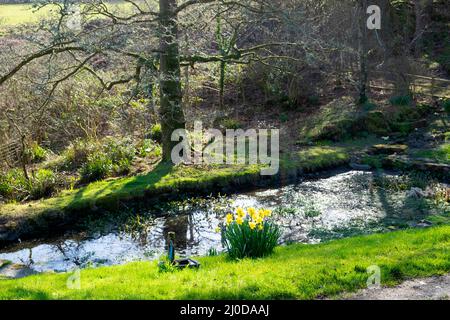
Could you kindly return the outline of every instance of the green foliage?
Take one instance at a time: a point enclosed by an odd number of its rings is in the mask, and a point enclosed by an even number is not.
[[[450,273],[450,260],[450,226],[440,226],[423,229],[414,229],[342,239],[313,245],[297,244],[277,247],[273,255],[260,259],[245,259],[238,261],[229,261],[224,255],[198,258],[202,266],[199,271],[186,269],[182,272],[160,272],[157,263],[150,263],[146,261],[117,266],[85,269],[81,270],[82,285],[80,290],[72,290],[67,287],[67,279],[70,273],[46,273],[19,279],[4,281],[0,284],[0,299],[122,299],[127,296],[136,299],[246,299],[250,300],[275,299],[314,299],[334,296],[344,292],[353,292],[366,287],[368,277],[367,268],[373,264],[381,268],[381,285],[386,286],[397,285],[403,278],[417,278]]]
[[[218,256],[219,254],[216,248],[211,248],[208,250],[208,254],[207,255],[212,257],[213,256]]]
[[[156,144],[153,140],[148,139],[144,139],[137,152],[140,157],[143,158],[157,158],[161,156],[162,154],[162,150],[160,146]]]
[[[111,159],[107,154],[101,153],[96,153],[89,156],[87,161],[82,167],[80,172],[81,176],[81,182],[89,182],[101,180],[109,176],[113,169],[113,163]]]
[[[157,265],[159,274],[160,273],[172,273],[176,271],[177,271],[177,269],[169,260],[167,256],[163,256],[160,260]]]
[[[233,259],[241,259],[246,257],[253,258],[258,258],[266,256],[272,253],[277,244],[280,237],[280,231],[278,226],[269,219],[270,210],[261,210],[257,211],[253,208],[247,209],[248,215],[242,208],[238,208],[235,220],[231,214],[227,215],[227,220],[222,232],[223,239],[226,245],[229,256]]]
[[[361,160],[362,163],[368,165],[373,168],[380,169],[383,167],[383,160],[385,156],[383,155],[365,155]]]
[[[21,201],[25,199],[38,199],[52,195],[56,189],[57,185],[57,175],[52,170],[46,169],[40,169],[30,175],[30,180],[27,180],[22,170],[16,168],[8,171],[4,174],[0,175],[0,195],[7,200],[12,201]]]
[[[48,151],[35,142],[33,142],[27,151],[28,151],[30,160],[35,163],[41,162],[47,159]]]
[[[283,123],[287,122],[289,120],[289,116],[285,113],[282,113],[280,116],[280,121]]]
[[[8,200],[14,200],[18,201],[22,199],[26,196],[26,191],[28,188],[28,182],[25,177],[22,171],[18,169],[12,169],[5,173],[0,175],[0,195],[4,198]]]
[[[390,98],[389,101],[392,105],[397,106],[407,106],[411,105],[412,101],[412,97],[408,95],[406,96],[395,96]]]
[[[64,167],[69,169],[73,169],[78,168],[84,165],[88,160],[91,155],[99,152],[100,147],[99,143],[94,141],[90,140],[77,139],[77,140],[70,144],[68,148],[63,152],[64,163]]]
[[[133,158],[134,159],[136,151],[131,141],[125,140],[118,140],[114,138],[107,138],[102,141],[82,140],[77,140],[69,146],[63,154],[65,168],[73,169],[80,168],[81,182],[90,182],[100,180],[110,176],[118,176],[130,173]]]
[[[150,130],[149,135],[148,135],[150,139],[158,143],[161,143],[162,141],[162,133],[161,124],[158,123],[158,124],[153,125]]]
[[[414,155],[417,157],[427,158],[435,161],[443,163],[450,164],[450,143],[445,143],[437,148],[428,150],[423,150],[417,151]]]
[[[57,185],[57,176],[52,170],[46,169],[40,169],[32,175],[29,193],[32,199],[38,199],[50,196],[55,192]]]
[[[445,112],[450,115],[450,99],[445,99],[442,104],[443,107]]]
[[[219,119],[219,126],[224,129],[231,129],[235,130],[243,128],[243,126],[239,120],[231,118],[225,117],[226,118]]]

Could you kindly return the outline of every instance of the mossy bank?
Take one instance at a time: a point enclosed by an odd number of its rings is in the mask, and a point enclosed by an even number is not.
[[[280,161],[280,169],[278,174],[274,176],[264,176],[260,175],[261,165],[245,165],[197,167],[191,166],[174,166],[170,164],[162,163],[149,173],[131,177],[108,180],[92,183],[85,187],[74,190],[62,192],[59,196],[49,199],[21,204],[7,204],[0,207],[0,244],[5,244],[21,239],[54,235],[68,228],[81,219],[89,215],[100,215],[106,212],[115,212],[121,208],[121,204],[132,202],[150,202],[161,201],[194,195],[198,196],[213,193],[225,192],[230,193],[240,190],[264,186],[285,184],[295,180],[302,174],[342,166],[349,162],[350,157],[347,149],[332,147],[313,147],[289,154],[282,154]]]

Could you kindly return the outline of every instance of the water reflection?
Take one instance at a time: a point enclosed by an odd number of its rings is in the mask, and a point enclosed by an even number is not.
[[[404,192],[380,195],[373,187],[374,173],[351,171],[325,178],[303,182],[298,184],[276,189],[270,189],[230,196],[233,201],[232,207],[265,207],[274,210],[276,220],[282,228],[282,243],[294,242],[315,243],[326,239],[340,237],[354,233],[374,232],[387,228],[394,218],[402,216],[404,208],[405,197]],[[0,258],[28,265],[37,271],[62,271],[93,266],[120,264],[132,261],[156,259],[165,252],[168,233],[173,230],[176,234],[175,246],[178,254],[182,257],[193,255],[205,255],[212,248],[223,252],[220,235],[214,231],[223,218],[223,210],[217,210],[213,200],[209,198],[208,205],[190,209],[186,214],[171,214],[146,221],[139,221],[137,231],[118,226],[117,230],[101,235],[79,238],[63,238],[50,243],[38,244],[25,243],[10,252],[0,254]],[[154,216],[149,212],[145,212],[141,215]]]

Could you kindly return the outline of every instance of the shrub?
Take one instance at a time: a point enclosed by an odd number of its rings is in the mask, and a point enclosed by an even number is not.
[[[66,168],[73,169],[78,168],[84,165],[88,160],[89,156],[93,154],[98,152],[101,148],[99,143],[91,140],[87,140],[77,139],[67,148],[63,154],[64,160],[64,165]]]
[[[9,200],[14,200],[19,201],[26,197],[28,193],[27,190],[29,189],[27,180],[24,175],[22,171],[16,168],[8,171],[5,173],[0,175],[0,194],[4,199]]]
[[[278,226],[270,220],[271,210],[248,208],[246,213],[241,207],[236,210],[236,215],[230,214],[227,215],[225,224],[222,228],[222,233],[223,241],[226,245],[229,256],[233,259],[241,259],[246,257],[253,258],[257,258],[266,256],[272,253],[277,244],[281,234]]]
[[[103,179],[107,177],[111,174],[113,167],[113,163],[111,159],[107,154],[101,153],[97,153],[90,156],[89,157],[87,162],[82,166],[81,171],[81,182],[88,182],[97,181]]]
[[[443,101],[443,105],[444,111],[448,114],[450,114],[450,99],[447,99]]]
[[[0,176],[0,195],[7,200],[19,201],[27,199],[39,199],[45,197],[51,196],[56,189],[57,183],[57,175],[52,170],[46,169],[41,169],[31,174],[30,180],[27,180],[22,170],[16,168],[11,170]]]
[[[156,124],[151,127],[149,135],[149,138],[154,141],[160,143],[162,142],[162,133],[161,124]]]
[[[412,103],[412,99],[411,96],[407,95],[408,96],[395,96],[390,98],[390,103],[395,106],[407,106],[411,104]]]
[[[51,196],[55,192],[57,184],[57,176],[52,170],[46,169],[40,169],[34,173],[31,179],[30,187],[29,192],[31,199],[39,199],[45,197]]]
[[[129,174],[132,163],[136,153],[136,149],[130,140],[118,140],[114,138],[106,138],[102,141],[78,140],[71,144],[68,149],[64,152],[64,167],[71,169],[80,168],[81,182],[90,182],[100,180],[110,176]]]
[[[235,130],[240,129],[243,127],[241,123],[237,120],[232,118],[222,118],[219,124],[222,128],[227,129],[233,129]]]
[[[30,160],[35,163],[41,162],[47,159],[48,151],[39,145],[38,143],[34,142],[34,144],[33,142],[28,150]]]
[[[139,147],[137,152],[140,157],[144,158],[149,157],[151,158],[160,157],[162,153],[161,147],[159,145],[155,144],[155,142],[149,139],[144,139],[140,147]]]
[[[112,163],[112,169],[113,173],[117,175],[121,175],[126,174],[130,172],[132,162],[135,156],[136,151],[131,141],[126,140],[118,142],[111,139],[107,139],[105,144],[103,148],[103,152],[108,156]]]

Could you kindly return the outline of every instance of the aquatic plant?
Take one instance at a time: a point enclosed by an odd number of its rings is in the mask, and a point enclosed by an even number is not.
[[[254,208],[249,208],[245,210],[242,208],[237,208],[235,214],[227,214],[224,225],[222,227],[222,233],[223,241],[227,249],[229,256],[233,259],[241,259],[246,257],[253,258],[258,258],[271,254],[278,243],[281,234],[279,228],[271,219],[272,210],[263,209],[257,210]]]

